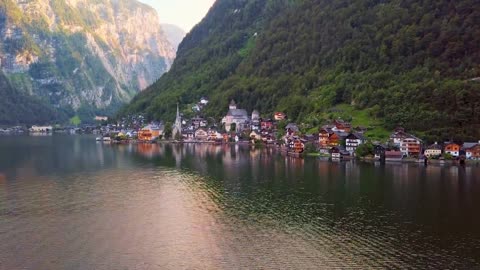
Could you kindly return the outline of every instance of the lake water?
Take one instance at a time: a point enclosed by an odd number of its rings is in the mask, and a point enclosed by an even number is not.
[[[426,166],[414,164],[335,163],[313,159],[285,158],[269,149],[253,150],[249,147],[201,145],[105,145],[88,136],[47,136],[43,137],[0,137],[0,269],[327,269],[364,268],[480,269],[480,166],[459,167]]]

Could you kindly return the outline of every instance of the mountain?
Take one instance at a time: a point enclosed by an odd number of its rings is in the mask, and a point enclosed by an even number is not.
[[[161,24],[161,26],[167,38],[167,39],[174,48],[177,49],[180,44],[185,36],[186,32],[178,26],[170,24]]]
[[[122,114],[144,112],[149,118],[173,119],[176,101],[188,105],[195,102],[202,96],[209,96],[211,101],[205,112],[219,118],[224,113],[230,99],[235,99],[240,106],[248,110],[258,109],[264,116],[278,110],[286,112],[291,120],[300,122],[308,130],[313,130],[330,118],[337,117],[339,108],[355,121],[365,117],[365,123],[378,123],[386,132],[399,125],[429,140],[453,139],[458,140],[478,140],[480,136],[480,84],[476,78],[480,77],[480,29],[478,25],[480,6],[476,0],[447,1],[443,0],[332,0],[276,1],[256,0],[248,1],[218,0],[204,19],[185,38],[178,50],[176,59],[170,71],[132,101],[130,105],[122,110]]]
[[[19,93],[13,90],[4,74],[0,70],[0,124],[14,125],[22,123],[26,124],[45,123],[51,122],[66,117],[52,108],[48,105],[33,97]]]
[[[151,84],[170,68],[175,56],[175,51],[167,39],[160,26],[156,12],[151,8],[134,0],[37,0],[33,1],[19,0],[0,0],[0,62],[4,77],[15,95],[40,101],[68,117],[79,115],[86,120],[92,119],[94,114],[111,114],[118,108],[131,99],[137,92]],[[5,106],[5,100],[0,105]]]

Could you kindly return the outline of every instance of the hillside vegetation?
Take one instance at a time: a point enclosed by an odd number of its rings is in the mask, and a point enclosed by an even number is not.
[[[347,104],[378,122],[387,130],[401,125],[411,131],[417,131],[429,140],[445,139],[476,140],[480,137],[480,82],[471,79],[480,77],[480,4],[474,0],[447,1],[379,0],[241,1],[219,0],[206,17],[183,41],[171,71],[137,97],[121,113],[144,112],[151,118],[172,119],[176,101],[189,104],[205,94],[212,99],[207,112],[219,118],[224,112],[228,101],[234,98],[240,106],[250,110],[259,109],[262,114],[269,114],[277,110],[286,112],[290,118],[313,127],[322,123],[330,110],[337,105]]]
[[[64,113],[56,111],[48,106],[48,105],[32,97],[22,94],[20,94],[12,89],[3,73],[0,70],[0,125],[32,124],[41,123],[46,123],[65,120],[66,118]]]

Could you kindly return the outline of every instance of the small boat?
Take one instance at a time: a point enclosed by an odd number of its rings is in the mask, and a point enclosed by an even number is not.
[[[97,137],[96,140],[98,142],[102,141],[106,142],[110,142],[111,140],[111,138],[109,137]]]

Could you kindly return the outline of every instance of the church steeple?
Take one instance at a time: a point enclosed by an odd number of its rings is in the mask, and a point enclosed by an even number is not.
[[[229,109],[233,110],[237,109],[237,107],[235,101],[232,99],[229,106]]]
[[[177,102],[177,110],[175,122],[173,126],[173,128],[172,135],[174,139],[175,139],[182,136],[182,122],[180,113],[179,109],[179,105]]]

